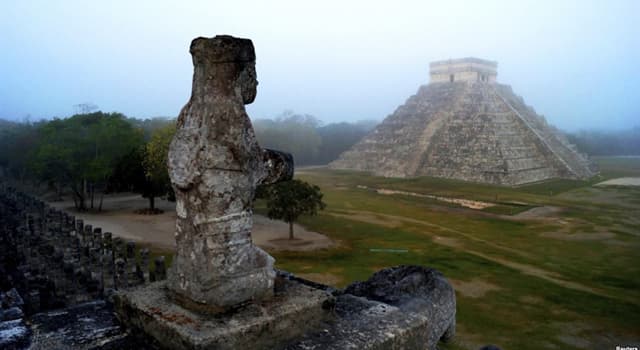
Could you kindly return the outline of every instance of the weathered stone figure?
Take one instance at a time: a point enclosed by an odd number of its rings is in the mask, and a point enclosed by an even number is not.
[[[442,273],[420,266],[400,266],[380,271],[366,282],[357,282],[341,291],[299,278],[283,271],[276,274],[273,268],[274,259],[251,243],[252,218],[251,205],[257,184],[292,178],[293,162],[290,155],[259,148],[244,106],[256,96],[255,57],[252,41],[219,35],[212,39],[198,38],[193,41],[190,49],[195,67],[192,96],[180,114],[177,131],[169,150],[169,172],[177,198],[176,253],[167,280],[117,293],[113,299],[118,318],[129,328],[154,338],[159,347],[170,349],[435,349],[438,340],[451,338],[455,330],[455,292]],[[164,279],[164,262],[157,261],[153,279]],[[253,303],[244,302],[266,298],[275,294],[274,298]],[[124,283],[130,283],[124,274]]]
[[[255,53],[251,40],[224,36],[210,38],[196,38],[191,44],[190,51],[193,58],[194,72],[191,98],[179,114],[176,134],[170,146],[168,163],[171,180],[176,196],[177,210],[176,234],[177,250],[170,273],[168,287],[181,299],[208,306],[223,308],[247,301],[272,296],[275,274],[273,267],[274,259],[251,242],[252,217],[251,207],[256,186],[261,183],[271,183],[292,178],[293,162],[291,156],[280,152],[260,149],[244,105],[253,102],[256,95]]]

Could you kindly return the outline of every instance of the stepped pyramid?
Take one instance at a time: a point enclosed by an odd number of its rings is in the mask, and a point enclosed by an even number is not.
[[[395,177],[431,176],[511,186],[554,178],[586,179],[598,172],[585,155],[579,153],[558,130],[551,126],[506,85],[496,83],[497,63],[476,58],[455,59],[430,63],[430,84],[423,86],[401,106],[359,142],[329,165],[331,168],[369,171],[376,175]]]

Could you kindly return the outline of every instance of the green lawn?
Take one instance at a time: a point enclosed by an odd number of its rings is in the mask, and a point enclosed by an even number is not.
[[[624,188],[601,188],[591,186],[601,180],[621,176],[640,176],[640,159],[600,158],[601,176],[590,181],[555,180],[516,188],[508,188],[431,178],[389,179],[356,172],[336,171],[321,168],[300,171],[296,177],[321,186],[328,206],[319,216],[301,218],[300,223],[308,229],[325,234],[340,243],[336,248],[312,252],[273,252],[278,267],[294,273],[329,277],[341,287],[357,280],[364,280],[380,268],[402,264],[419,264],[437,268],[458,286],[458,333],[453,344],[443,345],[443,349],[476,349],[483,345],[493,343],[505,349],[582,349],[608,348],[640,341],[640,216],[640,190]],[[476,210],[432,199],[406,195],[383,195],[371,190],[380,188],[453,198],[461,198],[497,203],[495,207]],[[542,206],[556,208],[547,215],[531,219],[513,217],[519,212]]]

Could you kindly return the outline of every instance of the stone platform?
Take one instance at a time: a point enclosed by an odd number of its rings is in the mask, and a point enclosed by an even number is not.
[[[353,283],[343,290],[338,292],[334,309],[335,319],[285,347],[286,350],[336,349],[381,350],[391,349],[414,350],[435,350],[439,341],[448,341],[454,336],[456,324],[456,311],[455,292],[443,275],[436,270],[419,266],[400,266],[380,270],[367,281]]]
[[[120,321],[134,332],[139,331],[154,339],[158,347],[168,349],[268,349],[281,348],[333,317],[334,298],[327,292],[293,280],[278,278],[276,282],[276,295],[268,301],[248,304],[224,313],[210,314],[191,311],[179,305],[171,298],[165,282],[159,282],[115,296],[115,307]]]
[[[344,294],[337,297],[336,304],[336,320],[327,324],[323,328],[308,333],[303,337],[285,347],[284,350],[339,349],[379,350],[393,349],[412,350],[436,349],[439,340],[448,341],[455,334],[455,314],[450,313],[451,309],[444,309],[441,315],[436,316],[437,307],[430,303],[420,300],[400,306],[395,306],[369,299],[348,294]]]

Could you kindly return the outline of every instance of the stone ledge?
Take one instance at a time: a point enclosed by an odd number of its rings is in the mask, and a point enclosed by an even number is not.
[[[114,315],[111,305],[103,300],[95,300],[89,302],[62,309],[53,310],[32,315],[28,318],[20,318],[8,321],[0,322],[0,349],[28,350],[113,350],[130,349],[153,350],[144,343],[136,342],[120,325]]]
[[[179,306],[168,296],[166,282],[158,282],[149,286],[117,295],[115,305],[121,321],[136,334],[146,334],[154,345],[167,349],[264,349],[304,350],[333,349],[365,349],[370,350],[399,349],[412,350],[435,349],[439,341],[446,341],[454,336],[456,308],[455,292],[443,275],[436,270],[420,266],[399,266],[381,270],[364,282],[357,282],[341,290],[302,279],[284,271],[278,271],[275,298],[267,302],[257,302],[218,314],[197,313]]]
[[[337,320],[328,324],[318,331],[307,334],[299,340],[285,347],[286,350],[337,349],[379,350],[392,349],[414,350],[423,349],[434,349],[439,339],[447,340],[455,331],[455,315],[450,315],[448,320],[434,320],[431,316],[434,305],[416,301],[414,304],[398,307],[356,296],[345,294],[337,297],[336,310],[339,315]]]
[[[372,350],[395,349],[414,350],[435,349],[439,340],[447,341],[452,338],[455,332],[455,319],[456,311],[455,292],[443,275],[436,270],[420,266],[404,266],[383,269],[364,282],[355,282],[343,290],[336,300],[335,309],[336,319],[315,331],[307,334],[296,342],[289,345],[286,350],[338,349],[363,349]]]
[[[268,349],[279,348],[332,318],[334,314],[325,306],[332,305],[333,297],[327,292],[290,280],[282,279],[274,298],[263,302],[247,304],[237,309],[214,315],[194,312],[182,307],[169,298],[165,282],[159,282],[127,292],[117,294],[115,298],[115,308],[121,322],[133,330],[138,330],[155,339],[157,346],[168,349]]]

